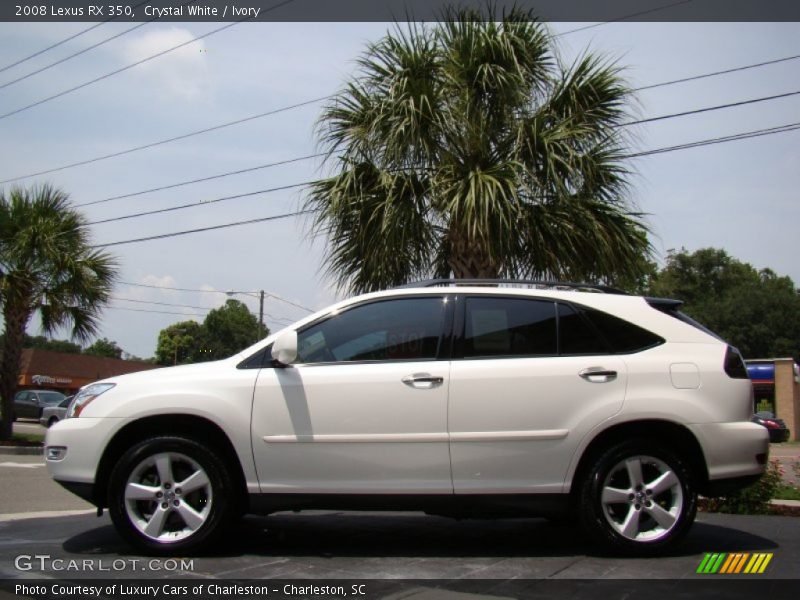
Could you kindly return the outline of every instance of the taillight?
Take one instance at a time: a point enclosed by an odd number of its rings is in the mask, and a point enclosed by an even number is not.
[[[765,418],[764,423],[768,428],[772,428],[779,429],[780,425],[776,422],[772,420],[766,419]]]
[[[729,377],[739,379],[749,379],[749,377],[743,358],[737,349],[728,345],[725,357],[724,370]]]

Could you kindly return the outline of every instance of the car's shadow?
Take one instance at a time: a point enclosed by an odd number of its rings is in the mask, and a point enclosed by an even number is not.
[[[300,514],[281,513],[267,517],[246,517],[231,527],[229,532],[204,557],[236,557],[241,556],[280,557],[526,557],[587,555],[601,556],[601,552],[588,543],[579,528],[566,524],[557,524],[541,519],[457,520],[418,514],[364,514],[352,513]],[[716,552],[744,551],[773,549],[779,546],[773,540],[731,527],[698,522],[694,524],[686,539],[668,555],[675,556],[692,556],[712,549]],[[62,547],[68,554],[132,556],[131,549],[110,525],[83,532],[66,540]]]

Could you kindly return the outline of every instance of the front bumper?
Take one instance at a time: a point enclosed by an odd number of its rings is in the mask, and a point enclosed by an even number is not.
[[[45,450],[46,464],[50,473],[54,479],[72,491],[66,484],[93,484],[102,453],[115,433],[126,423],[128,419],[118,418],[93,418],[82,417],[61,420],[46,431]],[[47,459],[49,447],[58,447],[67,448],[63,458],[56,460]]]
[[[56,479],[55,481],[67,490],[84,500],[94,505],[99,507],[100,503],[96,499],[94,493],[94,484],[90,483],[63,481]]]

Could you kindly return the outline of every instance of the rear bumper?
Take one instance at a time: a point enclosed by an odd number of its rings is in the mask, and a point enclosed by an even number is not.
[[[721,479],[708,482],[704,488],[700,490],[703,496],[712,497],[726,496],[753,484],[757,482],[761,477],[761,475],[752,475],[748,476],[726,479]]]
[[[730,480],[752,477],[758,478],[766,470],[769,447],[769,434],[763,426],[749,422],[692,424],[688,426],[700,443],[704,453],[708,472],[709,486],[714,485],[715,481]]]

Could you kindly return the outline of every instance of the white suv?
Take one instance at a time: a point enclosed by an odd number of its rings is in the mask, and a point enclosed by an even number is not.
[[[765,469],[769,444],[766,429],[749,421],[753,408],[751,383],[738,351],[678,311],[679,301],[632,296],[601,287],[530,282],[437,280],[349,299],[305,319],[226,360],[120,376],[84,387],[71,404],[69,417],[47,431],[45,458],[55,480],[100,508],[108,507],[118,531],[137,548],[153,554],[187,553],[210,543],[237,515],[303,509],[421,510],[441,516],[576,516],[592,538],[617,551],[650,555],[683,537],[695,518],[697,495],[724,494],[756,480]]]

